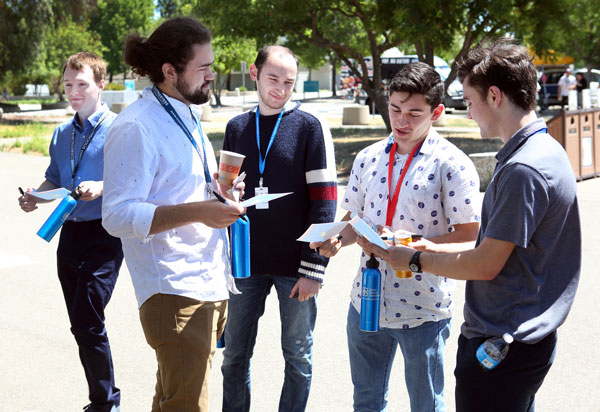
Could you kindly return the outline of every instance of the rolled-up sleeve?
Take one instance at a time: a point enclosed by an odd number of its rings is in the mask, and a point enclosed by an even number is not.
[[[102,223],[104,227],[111,235],[121,238],[138,238],[141,242],[145,242],[152,238],[149,234],[157,205],[151,202],[149,198],[158,166],[157,154],[152,141],[142,124],[131,121],[122,121],[116,120],[107,133],[104,149],[104,187],[102,213]]]

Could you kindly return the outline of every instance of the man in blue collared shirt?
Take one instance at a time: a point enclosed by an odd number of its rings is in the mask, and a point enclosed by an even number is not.
[[[49,149],[51,160],[45,174],[45,180],[36,190],[43,191],[62,187],[80,192],[78,204],[62,227],[57,254],[58,277],[61,283],[73,334],[78,345],[80,357],[88,383],[90,404],[84,409],[89,412],[118,412],[120,408],[120,390],[115,386],[111,352],[105,327],[104,310],[112,294],[123,258],[120,240],[108,234],[101,225],[101,215],[103,187],[103,151],[106,132],[116,116],[100,99],[106,73],[106,63],[93,53],[82,52],[69,57],[63,68],[65,92],[71,106],[77,112],[72,120],[64,123],[56,128]],[[26,212],[36,210],[38,202],[43,202],[29,191],[19,198],[20,207]]]

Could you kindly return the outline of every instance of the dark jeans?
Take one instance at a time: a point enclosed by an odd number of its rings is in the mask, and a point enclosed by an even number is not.
[[[479,338],[467,339],[461,334],[458,342],[457,365],[455,370],[456,382],[456,412],[478,412],[482,411],[491,412],[534,412],[534,398],[553,362],[557,339],[555,331],[536,344],[528,344],[517,342],[511,344],[506,358],[495,368],[491,370],[485,370],[479,363],[475,355],[477,348],[488,338]]]
[[[84,369],[89,389],[89,398],[96,409],[109,411],[113,405],[120,405],[120,390],[115,386],[112,357],[106,331],[104,310],[111,297],[123,258],[120,239],[110,236],[101,225],[101,220],[83,222],[65,222],[61,231],[57,255],[58,276],[61,284],[71,325],[71,329],[79,348],[80,359]]]

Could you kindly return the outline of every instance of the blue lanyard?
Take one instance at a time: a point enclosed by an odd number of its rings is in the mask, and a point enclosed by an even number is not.
[[[70,154],[70,161],[72,176],[71,189],[73,189],[75,177],[77,172],[83,156],[87,148],[91,142],[95,134],[97,129],[104,120],[109,112],[107,109],[102,115],[96,124],[93,128],[89,136],[85,138],[81,148],[79,154],[76,164],[75,161],[74,149],[75,143],[75,125],[73,125],[72,133],[71,137]]]
[[[263,175],[266,163],[266,159],[269,151],[273,143],[283,115],[285,108],[280,113],[272,133],[270,139],[270,140],[265,153],[265,157],[263,160],[260,145],[260,141],[259,118],[259,108],[257,104],[256,111],[256,134],[257,142],[259,157],[259,167],[260,179],[262,183],[262,175]]]
[[[200,135],[202,145],[203,155],[200,152],[199,146],[193,136],[177,113],[173,107],[156,85],[153,85],[152,92],[158,101],[181,129],[187,137],[197,152],[203,164],[205,177],[207,184],[211,183],[211,177],[208,168],[205,144],[203,133],[199,122],[194,113],[189,109],[193,120],[196,124]]]

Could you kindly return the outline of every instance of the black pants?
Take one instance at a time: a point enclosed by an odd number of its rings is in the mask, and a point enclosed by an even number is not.
[[[71,329],[79,348],[79,353],[89,388],[89,399],[98,410],[110,410],[113,405],[120,405],[120,391],[115,385],[111,352],[105,326],[104,310],[110,299],[117,279],[123,256],[120,239],[110,236],[101,225],[101,220],[83,222],[65,222],[61,230],[60,239],[57,254],[58,275],[62,288],[71,325]]]
[[[555,331],[536,344],[528,344],[517,342],[511,344],[506,358],[492,370],[485,370],[479,363],[475,355],[477,348],[488,338],[480,338],[466,339],[462,334],[459,338],[456,370],[455,368],[456,384],[456,412],[508,412],[534,412],[534,398],[553,362],[557,338]]]

